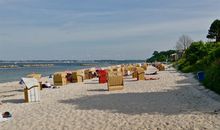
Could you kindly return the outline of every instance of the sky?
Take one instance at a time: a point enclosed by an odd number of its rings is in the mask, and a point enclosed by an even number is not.
[[[96,60],[109,59],[122,60],[139,59],[143,60],[151,56],[154,50],[161,51],[175,49],[175,45],[179,37],[184,34],[189,36],[195,41],[202,40],[207,41],[206,36],[211,23],[216,19],[220,19],[220,15],[219,0],[131,0],[0,0],[0,60],[62,60],[66,59],[71,60]]]

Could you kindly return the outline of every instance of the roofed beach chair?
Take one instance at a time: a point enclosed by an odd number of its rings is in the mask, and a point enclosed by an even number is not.
[[[85,78],[83,79],[91,79],[92,77],[92,71],[91,71],[88,69],[84,70],[84,72]]]
[[[24,93],[24,102],[36,102],[40,101],[40,94],[39,89],[40,91],[40,85],[38,81],[36,80],[38,79],[32,78],[22,78],[22,82],[25,84]]]
[[[140,67],[137,67],[136,74],[137,72],[137,80],[145,80],[144,73],[145,75],[144,69]]]
[[[107,74],[108,74],[107,70],[99,70],[98,73],[99,79],[99,83],[106,83],[107,81]]]
[[[84,72],[81,70],[79,70],[72,73],[72,81],[73,83],[82,82],[84,81]]]
[[[155,66],[159,71],[164,71],[165,69],[165,65],[161,63],[156,63]]]
[[[30,78],[34,78],[38,80],[39,82],[41,78],[41,74],[33,73],[31,74],[29,74],[25,77]]]
[[[56,72],[58,73],[54,73],[53,79],[55,87],[56,86],[62,86],[67,84],[67,77],[66,79],[67,74],[63,72]]]
[[[123,75],[122,72],[116,72],[112,71],[114,72],[109,72],[108,75],[108,81],[107,85],[108,87],[108,91],[117,90],[122,90],[124,87]]]
[[[132,78],[137,78],[137,68],[135,68],[137,67],[133,68],[132,73]]]
[[[147,66],[148,66],[145,62],[141,67],[145,70],[147,70]]]

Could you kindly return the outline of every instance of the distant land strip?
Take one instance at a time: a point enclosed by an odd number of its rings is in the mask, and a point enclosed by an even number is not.
[[[26,64],[22,65],[0,65],[0,68],[13,68],[26,67],[51,67],[55,65],[53,64]]]

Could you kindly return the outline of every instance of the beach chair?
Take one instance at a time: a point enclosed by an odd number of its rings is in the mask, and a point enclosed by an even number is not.
[[[100,70],[98,71],[99,81],[100,85],[102,83],[106,83],[107,81],[107,72],[108,74],[107,70]]]
[[[126,67],[122,66],[124,67],[121,67],[121,71],[124,77],[125,76],[127,75],[127,71]]]
[[[151,65],[150,64],[145,72],[146,75],[152,75],[157,74],[159,70],[155,67]]]
[[[132,73],[132,78],[137,78],[138,72],[137,73],[137,68],[135,68],[137,67],[133,68]]]
[[[74,83],[83,82],[84,80],[84,72],[81,70],[79,70],[72,73],[72,82]]]
[[[24,102],[36,102],[40,101],[40,95],[39,91],[40,89],[40,85],[38,81],[36,80],[38,79],[32,78],[22,78],[23,83],[25,84],[24,93]]]
[[[137,67],[136,73],[137,75],[137,80],[145,80],[144,73],[145,75],[144,69],[140,67]]]
[[[155,67],[160,71],[164,71],[165,69],[165,65],[160,63],[158,64],[156,64]]]
[[[134,65],[137,67],[138,67],[142,66],[139,64]]]
[[[127,67],[128,71],[132,72],[134,68],[134,66],[130,65]]]
[[[92,77],[92,72],[88,69],[86,70],[84,70],[84,75],[85,75],[84,79],[86,80],[87,79],[91,79]]]
[[[53,77],[54,85],[57,86],[62,86],[67,84],[67,77],[66,79],[67,74],[63,72],[58,72],[56,73],[55,73]]]
[[[41,78],[41,74],[33,73],[31,74],[29,74],[25,77],[30,78],[34,78],[38,80],[39,82]]]
[[[146,63],[141,66],[144,70],[147,70],[147,66],[148,66]]]
[[[112,71],[114,72],[109,72],[108,75],[108,81],[107,85],[108,87],[108,91],[117,90],[122,90],[124,87],[123,75],[122,72],[116,72]]]

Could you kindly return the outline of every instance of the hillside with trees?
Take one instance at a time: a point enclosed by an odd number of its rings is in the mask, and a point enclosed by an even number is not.
[[[154,51],[153,55],[151,58],[147,59],[147,62],[153,62],[157,61],[162,62],[166,61],[170,56],[172,54],[182,52],[181,56],[177,61],[173,63],[176,68],[181,71],[185,73],[192,73],[197,74],[197,72],[203,71],[205,74],[205,78],[202,82],[207,88],[212,90],[220,94],[220,20],[215,20],[211,25],[209,30],[208,31],[207,38],[211,39],[215,39],[214,40],[213,42],[205,42],[201,41],[193,42],[193,41],[190,37],[186,35],[182,35],[178,40],[176,43],[176,50],[172,50],[157,52],[159,51]],[[173,60],[168,60],[171,61]]]
[[[189,72],[195,73],[195,74],[200,71],[204,71],[205,73],[205,80],[201,82],[208,88],[220,94],[220,20],[215,20],[211,25],[209,30],[208,33],[207,38],[214,39],[216,40],[213,42],[201,42],[203,41],[194,42],[186,49],[183,55],[176,63],[177,67],[180,71],[188,73]]]

